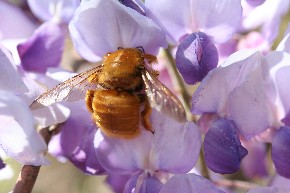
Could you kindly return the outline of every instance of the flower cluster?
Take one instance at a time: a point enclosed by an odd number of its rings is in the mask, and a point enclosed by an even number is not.
[[[23,164],[36,166],[50,164],[44,155],[47,152],[63,162],[69,161],[87,175],[107,175],[106,181],[115,192],[148,192],[152,193],[185,192],[212,193],[235,192],[239,188],[244,188],[237,183],[234,175],[220,175],[238,173],[244,175],[239,179],[251,181],[255,177],[269,187],[254,187],[250,183],[247,189],[248,193],[271,192],[290,192],[290,186],[277,180],[290,178],[290,104],[288,87],[290,82],[290,26],[286,31],[278,46],[274,47],[274,42],[278,35],[281,23],[290,6],[290,0],[183,0],[179,1],[169,0],[126,0],[122,1],[110,0],[50,0],[44,1],[29,0],[18,2],[0,1],[0,30],[0,147],[9,156]],[[148,92],[148,83],[143,82],[142,88],[138,88],[138,95],[147,96],[151,106],[149,120],[146,120],[146,103],[140,103],[140,122],[137,126],[141,133],[130,139],[105,135],[101,126],[95,123],[84,99],[83,93],[92,88],[94,83],[98,83],[98,77],[77,80],[88,74],[76,76],[76,71],[68,73],[67,68],[76,70],[76,65],[85,66],[85,62],[97,63],[101,66],[103,61],[110,54],[125,48],[134,48],[139,49],[146,61],[145,67],[163,84],[168,86],[172,93],[164,86],[160,87],[163,92],[178,96],[185,107],[186,121],[180,121],[167,110],[177,113],[178,109],[171,109],[174,98],[161,98],[156,90]],[[54,125],[57,131],[47,145],[36,129]],[[50,89],[54,90],[45,96],[48,104],[36,109],[29,105],[42,93]],[[264,182],[272,176],[270,171],[279,177],[267,184]],[[153,64],[148,57],[157,56],[158,64]],[[110,90],[104,85],[99,85],[93,89]],[[5,164],[5,160],[0,159],[0,173]],[[150,133],[146,121],[150,122],[153,129]],[[135,90],[130,90],[130,94],[134,95]],[[61,82],[61,87],[53,87]],[[90,79],[89,85],[83,84]],[[68,79],[73,82],[63,82]],[[156,102],[150,102],[155,97]]]

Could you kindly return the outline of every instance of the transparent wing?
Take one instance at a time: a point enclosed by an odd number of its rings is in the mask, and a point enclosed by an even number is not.
[[[160,111],[168,115],[176,120],[180,122],[185,122],[186,120],[186,115],[183,106],[177,97],[165,86],[153,75],[147,70],[146,69],[142,71],[142,77],[145,87],[145,91],[147,95],[150,105],[159,111]]]
[[[102,65],[101,65],[94,68],[90,69],[75,76],[57,85],[51,89],[44,93],[34,100],[30,106],[30,109],[33,110],[39,109],[53,104],[57,102],[64,101],[75,101],[86,98],[85,97],[86,91],[89,89],[96,89],[97,85],[89,81],[89,77],[91,76],[93,77],[99,73],[102,69]]]

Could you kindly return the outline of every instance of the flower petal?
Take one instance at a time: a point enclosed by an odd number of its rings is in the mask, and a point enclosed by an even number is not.
[[[17,7],[5,1],[0,1],[0,19],[1,17],[0,24],[0,40],[4,39],[25,38],[32,34],[36,27],[36,24],[33,23],[24,13],[24,12]]]
[[[37,133],[33,126],[34,124],[33,117],[27,105],[21,100],[12,94],[4,91],[0,91],[0,121],[1,125],[0,130],[1,134],[0,137],[0,146],[7,154],[23,164],[30,165],[39,165],[46,164],[49,162],[44,158],[44,153],[47,149],[46,145],[44,141],[41,136]]]
[[[167,181],[161,190],[160,193],[167,193],[171,192],[178,193],[193,193],[191,192],[198,193],[205,193],[203,192],[210,193],[224,193],[224,192],[220,190],[211,182],[205,178],[202,177],[194,174],[180,174],[174,176]]]
[[[290,193],[290,189],[283,188],[279,187],[255,187],[257,188],[253,188],[246,193]]]
[[[126,183],[129,181],[130,177],[130,175],[120,175],[108,174],[107,179],[106,177],[106,181],[111,187],[114,191],[114,192],[119,193],[119,192],[126,193],[124,189],[125,189]],[[135,177],[137,176],[132,176],[131,179],[134,177]],[[129,189],[131,189],[130,187]]]
[[[53,19],[51,18],[55,18],[68,23],[72,17],[75,10],[78,6],[79,6],[80,2],[79,0],[62,0],[58,1],[50,0],[43,1],[33,0],[29,0],[27,1],[28,3],[30,8],[34,15],[35,15],[40,19],[44,21],[47,21]]]
[[[196,24],[199,30],[205,33],[213,38],[214,42],[221,43],[225,42],[231,38],[233,33],[235,32],[240,23],[242,16],[242,11],[241,0],[222,0],[218,1],[212,0],[194,0],[193,5],[191,11]]]
[[[135,175],[129,179],[127,183],[125,188],[124,193],[129,193],[133,192],[146,193],[150,192],[151,193],[159,193],[160,190],[163,185],[158,179],[153,176],[148,175],[150,174],[145,174],[143,173],[139,175]]]
[[[170,1],[166,0],[160,1],[148,0],[144,3],[148,9],[145,13],[150,17],[158,21],[164,29],[165,28],[168,32],[169,40],[174,41],[177,43],[182,36],[189,33],[200,31],[204,32],[213,37],[215,42],[224,42],[230,38],[232,34],[235,30],[239,23],[240,19],[242,15],[242,9],[241,5],[240,0],[222,0],[217,3],[215,0],[190,0],[176,1],[172,0]]]
[[[44,73],[46,72],[47,68],[51,67],[55,67],[61,64],[60,63],[63,51],[65,36],[65,29],[61,26],[57,25],[52,22],[48,22],[39,27],[35,32],[29,39],[22,43],[17,46],[18,51],[21,61],[22,67],[23,65],[24,70],[37,72]]]
[[[4,168],[6,165],[0,157],[0,170]]]
[[[247,150],[242,146],[240,141],[238,137],[237,129],[233,122],[229,120],[223,119],[219,119],[210,126],[209,130],[205,136],[204,143],[205,160],[206,164],[212,171],[223,174],[229,174],[235,172],[239,169],[241,161],[247,154]]]
[[[96,126],[92,123],[91,116],[87,110],[83,101],[71,103],[66,105],[70,110],[71,113],[68,119],[62,124],[58,127],[62,131],[52,139],[49,145],[49,152],[54,155],[61,158],[65,157],[71,161],[74,165],[86,173],[95,175],[96,174],[104,172],[97,160],[93,143],[96,130]]]
[[[280,128],[274,137],[272,143],[272,159],[273,161],[278,174],[287,178],[290,178],[290,164],[289,166],[290,152],[289,146],[290,144],[290,127],[287,127],[285,126]]]
[[[152,125],[155,130],[152,147],[150,154],[150,161],[152,169],[167,171],[174,173],[185,173],[191,170],[196,163],[201,147],[201,135],[197,126],[193,122],[181,123],[177,122],[170,118],[157,112],[153,112],[151,117],[151,121]]]
[[[200,150],[201,144],[200,134],[195,124],[189,123],[181,124],[166,116],[153,110],[151,117],[151,124],[155,131],[154,135],[141,127],[141,134],[135,138],[129,140],[102,136],[100,132],[97,132],[95,140],[95,146],[98,158],[102,166],[110,173],[130,174],[132,171],[145,170],[152,172],[158,170],[162,170],[179,173],[184,172],[188,172],[194,165],[197,159]]]
[[[17,71],[16,67],[17,66],[13,63],[11,54],[8,51],[8,50],[3,47],[0,46],[0,80],[1,78],[0,85],[0,89],[3,90],[9,91],[14,93],[17,94],[23,93],[28,91],[28,89],[25,85]]]
[[[176,56],[176,64],[177,68],[183,77],[187,84],[194,84],[198,81],[201,81],[207,74],[211,70],[217,66],[218,62],[218,54],[217,49],[214,44],[208,36],[201,32],[196,33],[192,33],[182,40],[177,49]]]
[[[249,72],[257,65],[262,58],[262,56],[259,52],[252,50],[244,50],[235,53],[230,56],[220,67],[212,70],[208,74],[203,80],[194,94],[192,98],[192,107],[191,111],[196,114],[216,112],[222,114],[223,117],[227,110],[227,106],[228,94],[237,86],[242,83]]]
[[[131,8],[135,10],[142,15],[145,15],[145,7],[144,3],[140,0],[121,0],[120,2],[124,5]]]
[[[290,103],[288,99],[289,94],[290,94],[288,90],[288,84],[290,80],[289,76],[290,68],[289,62],[290,58],[290,54],[289,54],[285,52],[272,52],[266,56],[266,61],[268,65],[271,69],[270,70],[270,74],[275,84],[278,94],[278,100],[274,102],[276,102],[276,116],[275,118],[279,120],[273,120],[275,121],[279,121],[279,123],[282,118],[282,120],[287,126],[290,122]],[[272,124],[275,125],[276,127],[276,124]]]
[[[195,24],[192,21],[191,15],[190,8],[192,4],[189,0],[182,0],[178,1],[170,0],[157,0],[159,1],[151,0],[147,0],[145,1],[146,11],[146,15],[151,18],[152,18],[159,23],[158,24],[167,31],[168,40],[176,44],[178,43],[180,37],[181,37],[187,33],[195,32],[196,31],[191,31],[190,27]]]
[[[248,155],[243,159],[242,166],[243,170],[243,174],[249,178],[260,177],[265,177],[268,175],[266,161],[267,161],[266,156],[266,148],[264,143],[258,142],[249,141],[247,142],[243,142],[243,144],[248,151]]]
[[[91,1],[82,1],[82,2],[69,26],[73,42],[79,53],[86,59],[93,62],[97,61],[107,53],[115,51],[120,47],[126,48],[130,47],[132,48],[142,46],[147,54],[156,54],[160,46],[165,48],[166,44],[165,36],[159,27],[149,19],[134,10],[123,5],[113,0],[108,0],[104,1],[100,0],[93,0]]]

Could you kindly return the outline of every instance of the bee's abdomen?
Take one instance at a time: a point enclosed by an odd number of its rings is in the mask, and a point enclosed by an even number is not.
[[[111,136],[129,138],[134,137],[140,133],[139,124],[139,98],[138,96],[125,91],[120,92],[114,89],[112,90],[105,90],[87,91],[87,102],[88,108],[92,110],[93,118],[98,126],[106,135]],[[94,93],[92,96],[92,91]]]

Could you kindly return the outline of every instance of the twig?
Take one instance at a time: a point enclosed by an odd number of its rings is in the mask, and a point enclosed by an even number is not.
[[[242,189],[248,190],[252,188],[258,187],[259,185],[252,183],[244,181],[235,180],[221,179],[219,180],[213,181],[216,185],[225,187],[229,188]]]
[[[40,169],[40,166],[24,165],[21,170],[14,188],[13,193],[31,193],[36,180]],[[50,140],[53,132],[50,131],[49,128],[44,128],[40,130],[40,134],[43,138],[47,144]]]

